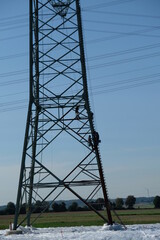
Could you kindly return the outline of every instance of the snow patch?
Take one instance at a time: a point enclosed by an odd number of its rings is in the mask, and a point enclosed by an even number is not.
[[[49,228],[40,228],[36,229],[32,228],[27,228],[20,227],[24,234],[18,235],[11,235],[5,236],[6,230],[0,230],[0,240],[55,240],[108,240],[160,240],[160,224],[138,225],[127,226],[127,230],[123,231],[121,230],[123,229],[118,229],[120,226],[116,224],[115,229],[109,229],[107,225],[102,226],[104,227],[97,226],[87,227],[83,227]]]
[[[18,230],[21,230],[23,234],[24,233],[31,233],[32,231],[32,227],[29,227],[25,226],[27,227],[20,226],[19,225]]]
[[[125,230],[125,227],[117,223],[115,223],[112,225],[104,224],[102,228],[103,232],[105,230],[109,230],[112,231],[110,230],[116,231],[121,230]]]

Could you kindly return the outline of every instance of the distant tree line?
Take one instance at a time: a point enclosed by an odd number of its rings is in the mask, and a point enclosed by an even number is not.
[[[76,201],[73,201],[71,205],[67,208],[65,202],[59,202],[61,203],[56,202],[52,202],[54,203],[50,206],[50,204],[49,202],[45,202],[37,201],[32,205],[32,210],[34,213],[47,212],[56,212],[75,211],[87,211],[90,209],[86,206],[80,207]],[[15,205],[13,202],[9,202],[6,207],[6,208],[0,211],[0,215],[11,215],[15,213]],[[94,207],[97,210],[102,210],[104,207],[104,200],[101,198],[99,198],[93,202],[90,202],[90,205]],[[25,203],[21,206],[20,213],[21,214],[25,214],[26,212],[27,207]]]
[[[132,195],[129,195],[125,200],[125,202],[122,198],[118,198],[114,201],[116,202],[111,203],[112,207],[112,208],[120,210],[121,209],[133,209],[136,202],[136,198]],[[160,196],[155,196],[153,200],[154,209],[155,208],[160,208]]]
[[[53,202],[53,204],[51,204],[51,207],[49,202],[45,202],[37,201],[32,205],[32,209],[34,213],[47,212],[61,212],[72,211],[70,212],[77,211],[89,211],[89,208],[86,206],[80,207],[76,201],[73,201],[72,204],[67,207],[66,208],[66,203],[62,201],[63,202],[57,203],[59,202]],[[136,198],[132,195],[129,195],[125,200],[122,198],[115,198],[117,199],[113,202],[110,202],[111,208],[114,209],[120,210],[123,209],[133,209],[136,202]],[[0,211],[0,215],[11,215],[15,213],[15,204],[12,202],[8,202],[6,208]],[[91,202],[89,204],[97,210],[103,210],[105,206],[103,198],[98,198],[98,199]],[[160,208],[160,196],[156,196],[153,201],[154,207],[156,208]],[[21,206],[20,213],[21,214],[25,214],[26,212],[27,207],[25,203]]]
[[[127,209],[125,208],[129,209],[133,209],[134,206],[136,202],[136,198],[132,195],[129,195],[124,201],[123,198],[117,198],[114,203],[113,201],[111,204],[113,209],[121,210],[122,209]]]

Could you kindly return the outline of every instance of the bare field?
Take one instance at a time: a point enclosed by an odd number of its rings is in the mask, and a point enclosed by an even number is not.
[[[39,217],[37,221],[33,224],[33,226],[38,227],[50,227],[81,226],[96,226],[103,225],[104,221],[99,218],[95,213],[88,211],[84,211],[86,212],[75,212],[53,213],[45,213]],[[131,210],[120,210],[116,211],[118,215],[124,224],[128,225],[133,224],[143,224],[160,223],[160,209],[135,209]],[[8,228],[10,222],[13,222],[14,215],[0,215],[0,229],[4,229]],[[119,222],[113,212],[112,215],[115,222]],[[38,215],[39,214],[33,214],[31,219],[35,219]],[[20,219],[24,218],[24,215],[20,215]],[[105,215],[105,212],[101,212],[104,213]]]

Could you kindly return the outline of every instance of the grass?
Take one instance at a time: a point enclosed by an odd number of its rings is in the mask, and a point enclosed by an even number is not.
[[[86,212],[75,212],[53,213],[45,213],[39,217],[37,221],[33,224],[33,226],[38,227],[60,227],[79,226],[91,226],[96,225],[96,226],[105,224],[104,223],[104,221],[94,213],[92,212],[88,212],[84,211]],[[116,211],[118,215],[124,224],[128,225],[133,224],[143,224],[160,223],[160,209],[135,209],[131,210],[122,210]],[[9,223],[14,221],[13,220],[14,216],[12,215],[0,215],[0,229],[7,229],[9,225]],[[119,222],[113,212],[112,216],[114,221]],[[38,214],[32,214],[32,219],[36,218]],[[19,220],[23,219],[25,215],[20,215],[20,216]],[[105,214],[105,211],[100,213]]]
[[[118,214],[124,224],[130,225],[131,224],[147,224],[156,223],[160,223],[160,209],[134,209],[132,210],[120,210],[119,209]]]

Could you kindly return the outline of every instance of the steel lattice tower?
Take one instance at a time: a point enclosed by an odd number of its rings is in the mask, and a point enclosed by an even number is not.
[[[112,225],[112,220],[107,192],[104,177],[99,148],[99,134],[95,131],[93,114],[91,111],[88,94],[83,38],[80,7],[79,0],[30,0],[30,94],[25,136],[17,197],[15,218],[14,221],[14,230],[18,226],[26,221],[29,227],[35,220],[31,223],[31,214],[35,211],[33,205],[36,200],[43,202],[52,200],[51,205],[62,193],[67,191],[87,205],[87,207],[94,211],[106,222]],[[90,203],[99,190],[102,192],[106,208],[106,216],[104,216],[95,209]],[[27,212],[22,221],[19,221],[19,212],[24,203],[26,203]],[[75,165],[70,169],[59,169],[57,173],[56,167],[62,161],[66,166]],[[54,151],[58,151],[60,158],[57,153],[52,157]],[[52,158],[53,164],[49,163]],[[70,156],[67,155],[70,151]]]

